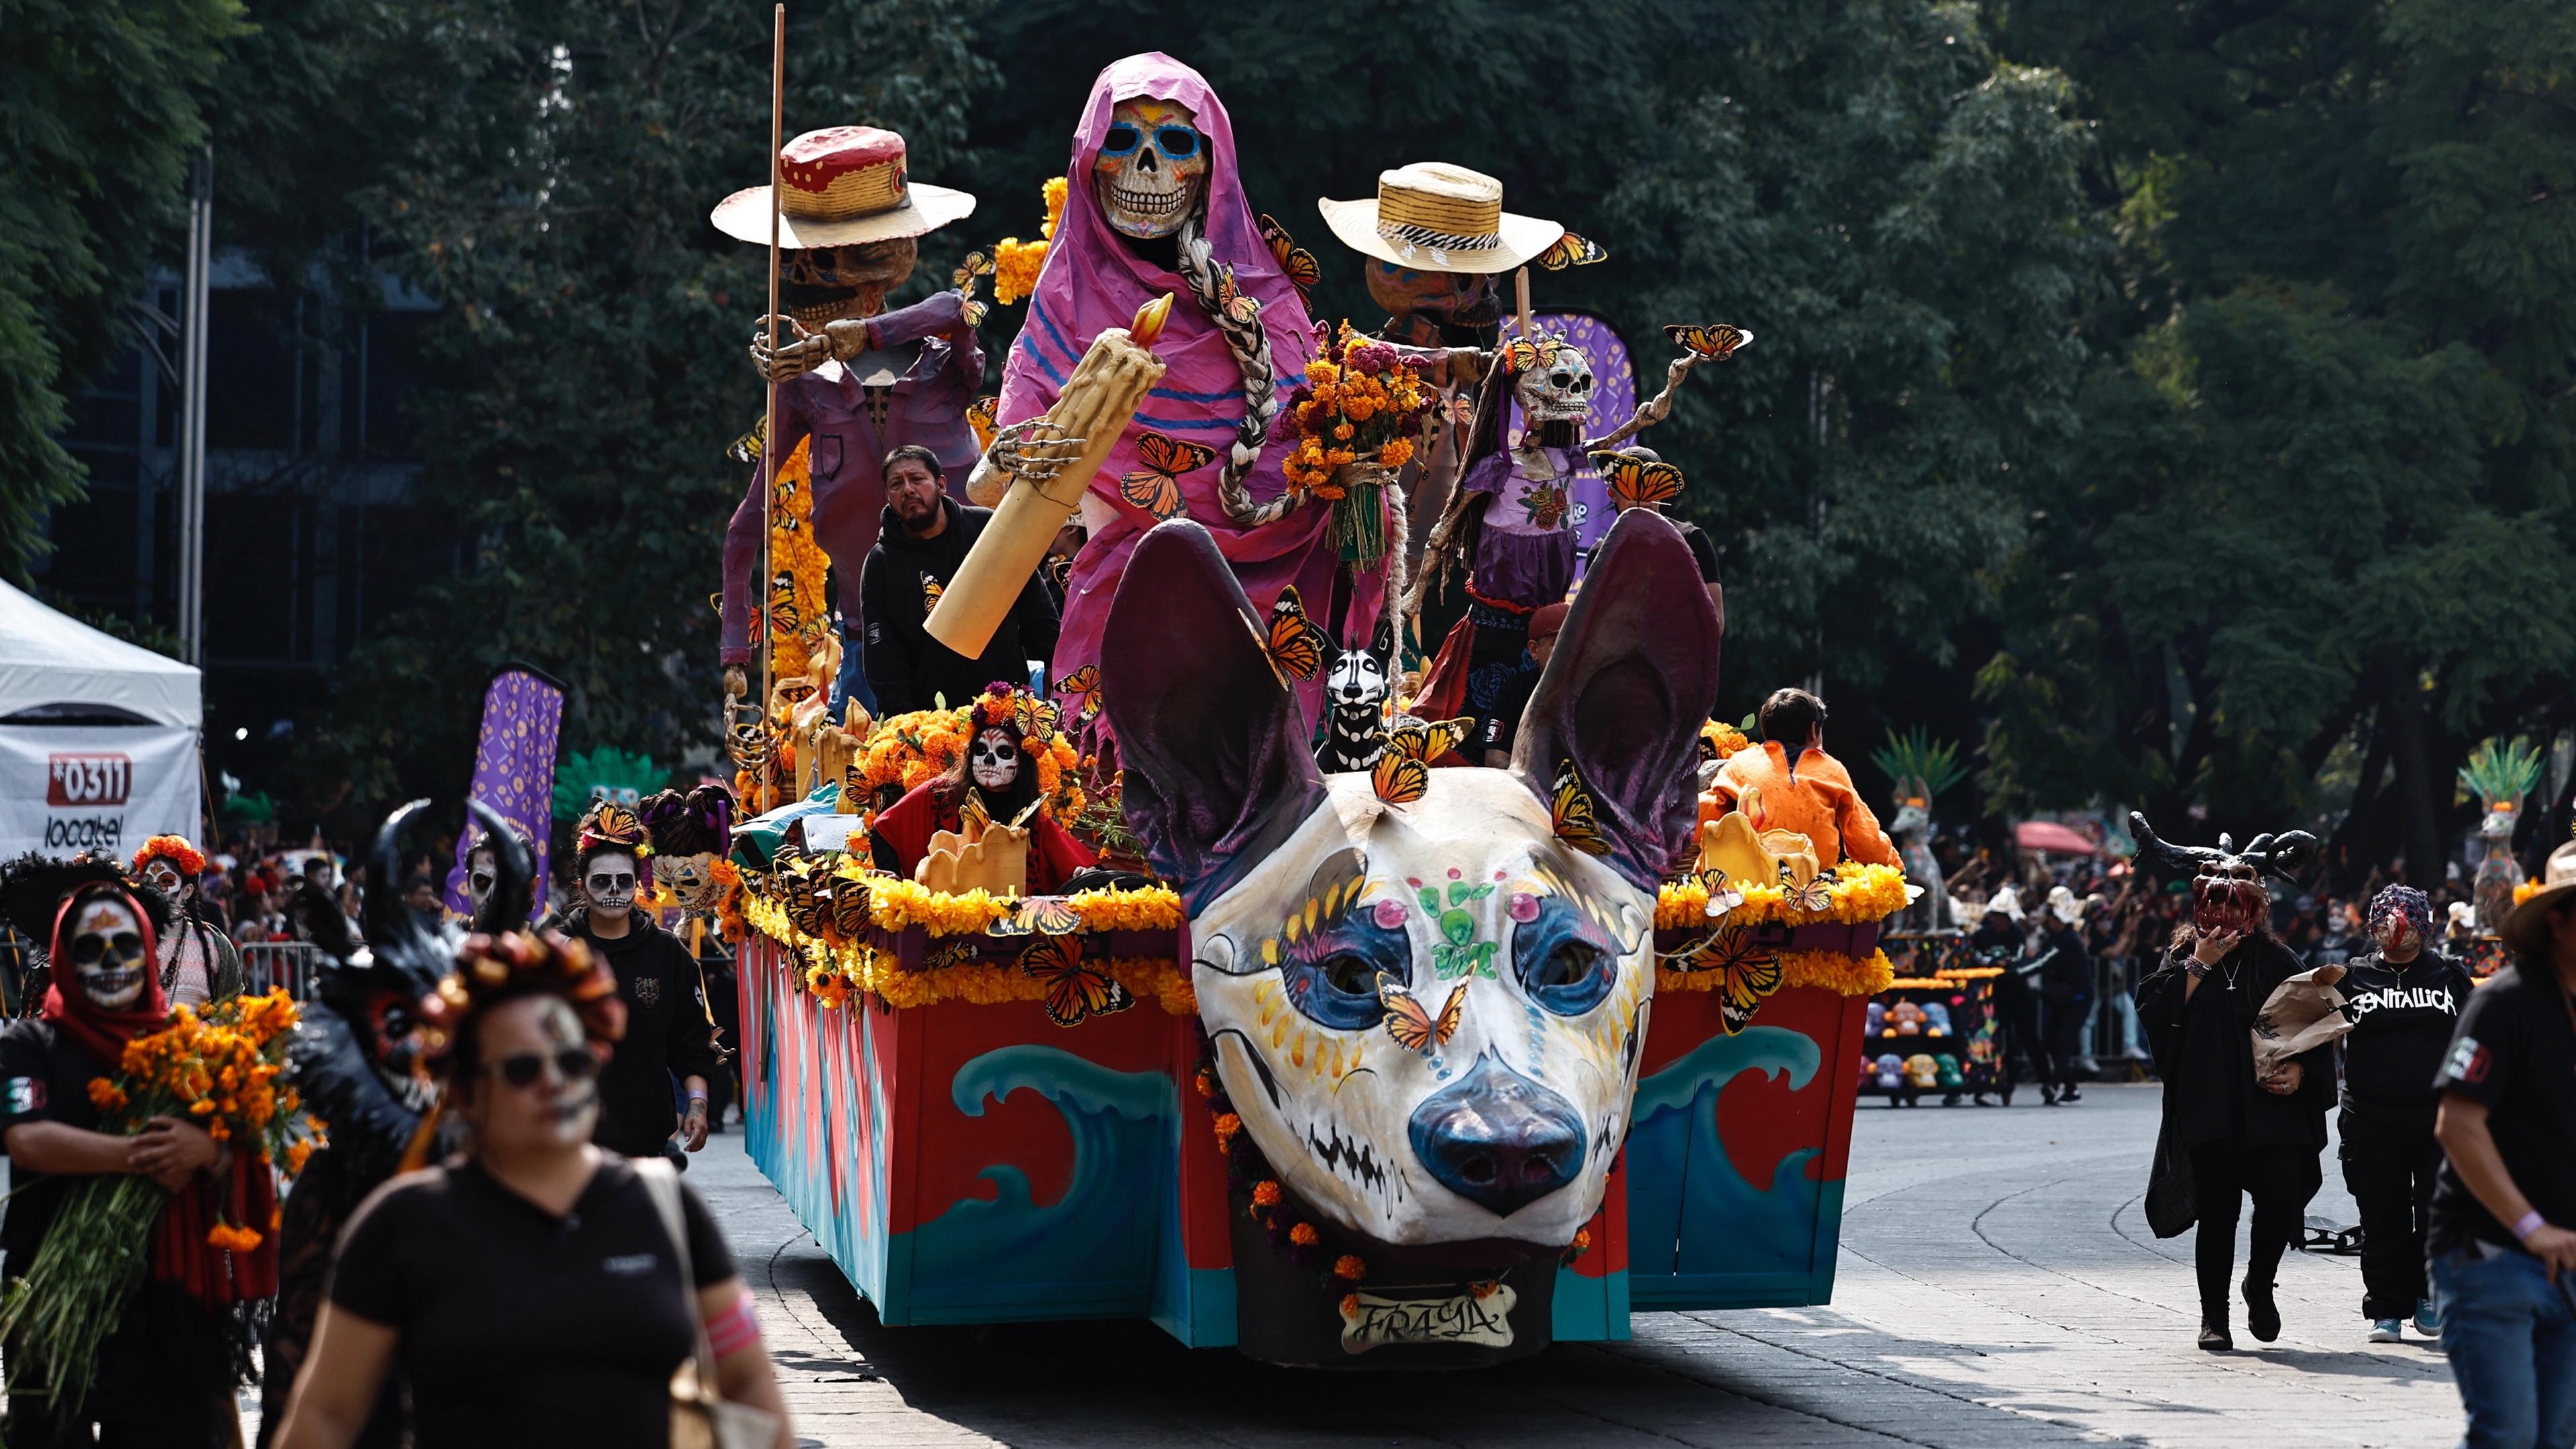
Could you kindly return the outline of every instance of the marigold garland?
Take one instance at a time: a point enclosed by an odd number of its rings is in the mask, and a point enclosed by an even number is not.
[[[1823,911],[1792,910],[1785,906],[1783,892],[1777,884],[1743,886],[1744,901],[1724,917],[1729,925],[1774,924],[1794,926],[1826,923],[1860,925],[1881,921],[1906,906],[1906,884],[1901,868],[1887,865],[1857,865],[1847,862],[1835,868],[1834,878],[1826,884],[1830,905]],[[1706,927],[1707,889],[1696,879],[1665,883],[1659,888],[1656,921],[1659,930],[1686,930]]]
[[[1886,990],[1895,978],[1894,968],[1884,951],[1875,951],[1866,959],[1828,951],[1781,952],[1782,988],[1812,986],[1843,996],[1874,996]],[[1657,990],[1667,992],[1704,992],[1716,989],[1728,973],[1716,970],[1682,971],[1658,965]]]
[[[1060,176],[1047,180],[1042,188],[1046,211],[1039,242],[1023,242],[1014,236],[1001,239],[996,248],[994,286],[996,303],[1007,306],[1032,295],[1064,208],[1068,185],[1067,178]]]

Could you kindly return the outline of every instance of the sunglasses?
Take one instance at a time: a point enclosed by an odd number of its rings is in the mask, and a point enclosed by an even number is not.
[[[117,932],[113,936],[87,935],[77,937],[72,944],[70,954],[74,963],[84,965],[96,963],[106,956],[111,945],[119,958],[140,954],[142,944],[140,936],[132,932]]]
[[[589,875],[587,882],[589,890],[594,893],[625,892],[633,890],[638,878],[632,873],[602,874]]]
[[[599,1069],[599,1061],[586,1047],[567,1047],[550,1054],[535,1052],[517,1053],[487,1064],[485,1070],[497,1075],[512,1088],[524,1088],[537,1083],[549,1059],[565,1081],[581,1081],[595,1076]]]

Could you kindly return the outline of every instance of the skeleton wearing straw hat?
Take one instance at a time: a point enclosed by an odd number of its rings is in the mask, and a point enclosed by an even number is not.
[[[882,461],[890,450],[909,443],[927,447],[939,458],[951,491],[957,493],[982,450],[966,417],[985,366],[965,292],[947,289],[894,312],[883,311],[885,296],[912,274],[919,237],[972,214],[976,198],[962,191],[909,181],[904,138],[891,131],[853,125],[805,133],[781,148],[778,237],[783,257],[778,347],[771,351],[769,317],[758,319],[749,353],[762,378],[780,383],[775,444],[782,459],[809,438],[814,537],[840,577],[843,613],[855,616],[860,570],[879,533],[885,501]],[[753,659],[753,581],[762,557],[763,500],[757,471],[728,529],[724,558],[722,657],[729,696],[744,694],[743,668]],[[770,239],[770,187],[735,192],[713,210],[711,222],[730,237],[765,244]],[[854,617],[833,702],[865,685]],[[1021,467],[1024,432],[996,441],[1005,472]],[[1048,466],[1054,457],[1041,446],[1029,449],[1036,467]]]

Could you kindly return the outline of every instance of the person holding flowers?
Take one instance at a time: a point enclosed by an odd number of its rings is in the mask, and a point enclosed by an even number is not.
[[[0,1031],[0,1148],[10,1159],[11,1192],[0,1236],[8,1291],[0,1299],[9,1402],[6,1441],[20,1449],[72,1444],[218,1446],[239,1436],[232,1395],[250,1344],[250,1308],[275,1293],[274,1180],[264,1144],[234,1135],[247,1096],[276,1117],[275,1063],[256,1071],[260,1048],[294,1025],[291,1002],[253,1025],[267,1036],[201,1024],[185,1010],[173,1027],[157,969],[157,941],[173,924],[165,900],[126,882],[113,860],[48,861],[30,857],[10,867],[0,901],[13,926],[47,944],[53,975],[37,1015]],[[218,1061],[211,1055],[237,1043],[253,1045],[247,1059]],[[197,1099],[183,1108],[172,1082]]]
[[[310,1354],[298,1375],[277,1442],[286,1449],[348,1449],[366,1421],[387,1372],[399,1362],[410,1383],[416,1449],[487,1449],[491,1445],[652,1446],[667,1444],[682,1400],[673,1376],[694,1356],[725,1401],[773,1415],[779,1449],[795,1444],[760,1337],[753,1302],[721,1233],[700,1198],[660,1160],[629,1160],[592,1143],[602,1105],[601,1066],[627,1029],[627,998],[616,975],[580,941],[515,933],[469,936],[456,948],[455,967],[422,1006],[447,1105],[467,1125],[466,1150],[447,1164],[392,1179],[362,1206],[343,1236]]]

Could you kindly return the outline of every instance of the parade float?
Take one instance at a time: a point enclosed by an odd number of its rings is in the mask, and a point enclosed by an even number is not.
[[[1896,866],[1819,866],[1807,839],[1702,803],[1701,784],[1744,736],[1712,724],[1723,622],[1683,533],[1662,516],[1681,471],[1623,443],[1662,416],[1684,374],[1747,340],[1737,328],[1679,327],[1667,389],[1612,436],[1589,441],[1556,404],[1582,365],[1568,343],[1518,338],[1490,349],[1404,349],[1313,323],[1302,294],[1316,264],[1241,195],[1223,106],[1187,66],[1146,54],[1105,70],[1074,136],[1072,186],[1052,185],[1043,261],[1006,246],[1003,291],[1032,299],[966,492],[999,502],[954,578],[925,580],[921,628],[972,660],[1063,531],[1080,530],[1047,688],[1003,677],[979,694],[874,717],[835,687],[841,643],[821,612],[810,438],[767,436],[770,609],[750,622],[765,677],[729,702],[738,812],[695,900],[738,943],[741,1069],[750,1153],[888,1325],[1145,1316],[1184,1342],[1296,1365],[1465,1366],[1628,1333],[1632,1311],[1818,1304],[1830,1297],[1866,1004],[1893,976],[1877,935],[1909,899]],[[1450,421],[1450,394],[1477,403],[1476,437],[1507,443],[1491,409],[1514,407],[1528,434],[1491,471],[1525,499],[1583,455],[1626,480],[1544,664],[1529,663],[1504,767],[1469,763],[1470,717],[1433,709],[1394,658],[1415,443]],[[1382,183],[1374,228],[1420,267],[1493,276],[1560,243],[1563,228],[1500,212],[1498,186],[1458,167],[1414,190]],[[784,213],[850,203],[827,165],[773,182]]]

